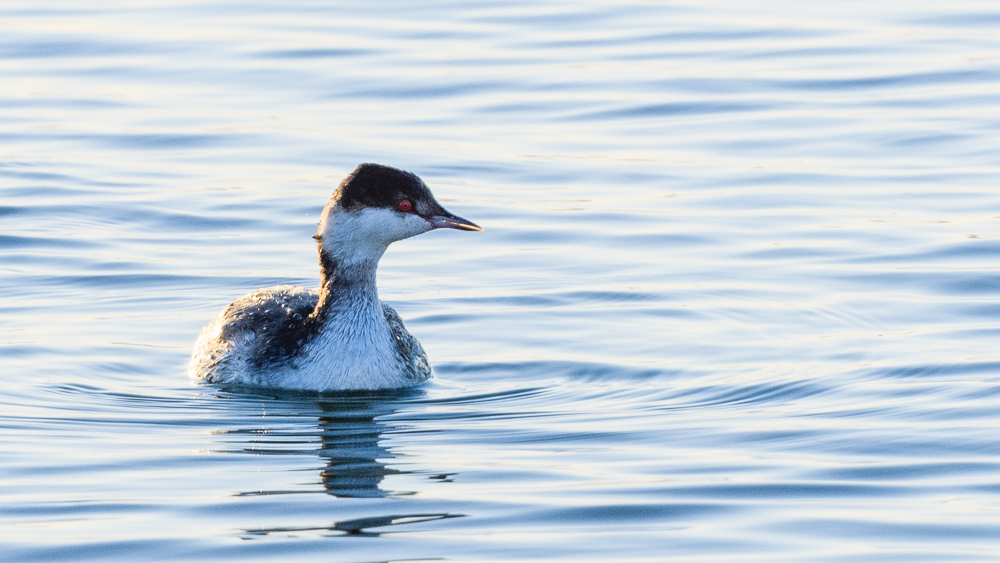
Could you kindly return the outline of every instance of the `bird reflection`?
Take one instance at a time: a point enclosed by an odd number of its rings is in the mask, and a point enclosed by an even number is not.
[[[259,404],[266,412],[265,420],[270,423],[265,427],[255,426],[214,432],[218,436],[239,437],[239,451],[255,455],[317,455],[324,464],[319,474],[325,492],[338,497],[355,498],[373,498],[413,494],[405,491],[389,491],[382,488],[386,475],[405,475],[413,473],[387,467],[396,456],[390,449],[382,444],[385,435],[397,431],[398,424],[387,418],[397,412],[399,406],[413,391],[388,392],[347,393],[318,399],[314,396],[306,401],[295,395],[266,396],[266,403],[256,403],[263,396],[242,394],[241,399],[251,399],[251,404]],[[309,493],[316,490],[272,490],[239,493],[239,496]],[[303,415],[311,417],[316,425],[307,431],[300,427]],[[438,481],[449,481],[450,474],[431,475],[427,478]],[[317,437],[320,447],[314,450]],[[302,408],[306,405],[310,406],[305,413]]]
[[[267,410],[266,417],[272,421],[268,428],[244,428],[216,433],[223,435],[238,435],[242,446],[239,451],[256,455],[296,455],[307,452],[318,456],[325,466],[319,472],[324,492],[335,497],[374,499],[414,494],[410,492],[384,489],[386,475],[403,475],[415,473],[387,467],[396,456],[389,447],[382,444],[387,433],[398,432],[398,423],[391,419],[402,399],[409,396],[395,392],[390,395],[383,393],[348,394],[309,400],[310,409],[318,407],[318,426],[304,433],[301,429],[279,430],[285,422],[301,420],[303,401],[294,397],[270,397],[262,406]],[[243,538],[248,539],[275,534],[298,534],[310,532],[332,537],[347,536],[377,537],[402,525],[413,525],[464,516],[450,513],[398,513],[396,505],[381,500],[370,504],[350,506],[363,509],[362,514],[343,514],[347,518],[311,525],[262,527],[243,530]],[[236,496],[248,496],[314,493],[314,489],[267,490],[239,493]],[[425,477],[440,482],[449,482],[453,474],[432,472]],[[319,450],[308,449],[318,435],[320,443]],[[254,404],[262,396],[254,394]]]
[[[328,494],[340,497],[365,498],[386,496],[391,494],[379,487],[386,475],[406,474],[410,472],[388,468],[384,461],[394,457],[391,451],[379,443],[381,435],[388,429],[388,425],[375,419],[396,412],[389,402],[364,399],[343,399],[333,402],[321,402],[317,404],[323,413],[319,418],[320,435],[322,447],[317,453],[326,462],[326,468],[320,471],[323,486]]]

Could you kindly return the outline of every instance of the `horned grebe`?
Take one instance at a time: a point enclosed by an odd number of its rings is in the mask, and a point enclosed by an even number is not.
[[[377,164],[361,164],[342,182],[324,209],[314,238],[318,241],[322,280],[319,290],[287,285],[258,290],[236,300],[202,331],[192,355],[188,374],[198,382],[232,384],[314,391],[392,389],[412,386],[428,379],[432,372],[422,346],[405,328],[397,312],[379,300],[376,285],[376,270],[380,259],[390,243],[440,228],[481,231],[480,227],[443,209],[417,175]]]

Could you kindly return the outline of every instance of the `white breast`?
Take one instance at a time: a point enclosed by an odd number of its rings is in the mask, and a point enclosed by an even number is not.
[[[269,381],[256,381],[253,383],[290,389],[321,391],[353,390],[407,387],[415,384],[400,357],[397,345],[383,313],[382,306],[374,292],[360,292],[343,301],[350,306],[335,307],[320,332],[304,346],[290,363],[255,375],[255,379],[265,378]]]

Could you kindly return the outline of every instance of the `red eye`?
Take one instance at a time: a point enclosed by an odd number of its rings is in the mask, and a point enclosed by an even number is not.
[[[412,209],[412,202],[409,200],[401,200],[398,205],[400,211],[406,212],[410,212]]]

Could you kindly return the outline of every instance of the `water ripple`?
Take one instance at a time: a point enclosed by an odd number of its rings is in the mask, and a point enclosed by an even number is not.
[[[6,34],[0,41],[0,363],[0,526],[8,530],[3,555],[19,561],[413,560],[772,561],[995,560],[999,497],[996,404],[1000,397],[998,176],[996,10],[963,0],[947,5],[667,3],[406,3],[328,5],[206,2],[184,4],[38,6],[15,2],[1,8]],[[475,236],[439,231],[392,245],[379,267],[380,296],[398,309],[433,361],[435,378],[415,390],[325,395],[191,384],[184,375],[191,343],[215,313],[246,291],[281,283],[318,284],[314,229],[323,206],[346,173],[369,160],[418,172],[446,207],[487,227]]]

